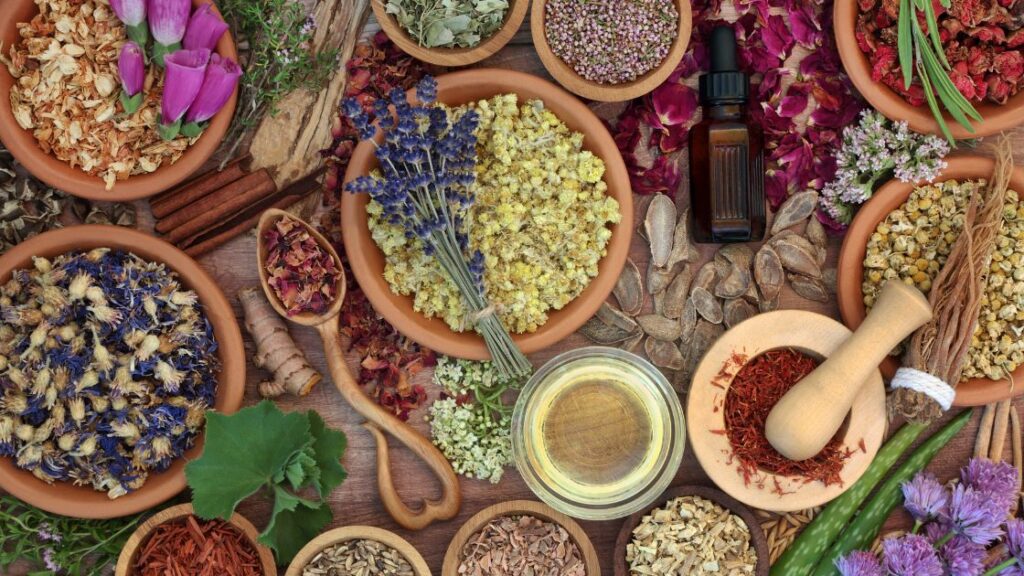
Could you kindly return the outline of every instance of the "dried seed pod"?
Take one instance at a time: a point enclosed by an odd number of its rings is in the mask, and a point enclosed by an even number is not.
[[[646,337],[642,331],[639,331],[626,340],[621,344],[621,348],[626,351],[635,353],[639,348],[640,345]]]
[[[698,257],[699,253],[689,237],[689,209],[680,212],[674,231],[673,246],[667,264],[668,267],[672,267],[681,262],[692,262]]]
[[[666,267],[673,248],[672,244],[677,217],[675,203],[664,194],[658,194],[652,199],[647,211],[644,225],[651,251],[651,263],[658,267]]]
[[[759,301],[758,306],[759,312],[764,313],[774,311],[778,309],[779,305],[779,300],[777,297],[774,299],[763,299]]]
[[[770,245],[766,244],[756,253],[754,261],[754,276],[763,298],[769,300],[776,300],[785,282],[785,275],[780,258],[775,250]]]
[[[692,338],[698,319],[698,314],[694,303],[692,299],[688,299],[684,307],[679,320],[681,330],[681,334],[680,338],[684,346],[688,344]]]
[[[818,194],[813,189],[792,194],[780,207],[776,213],[771,230],[771,234],[774,235],[801,222],[808,219],[814,211],[817,205],[818,199]]]
[[[716,260],[722,259],[737,267],[745,269],[749,269],[753,263],[754,253],[746,244],[724,244],[717,252],[715,256]]]
[[[806,299],[821,302],[829,302],[829,297],[828,292],[824,284],[821,279],[797,274],[791,274],[787,276],[793,289],[797,294]]]
[[[728,299],[733,298],[737,298],[746,293],[751,284],[752,278],[748,267],[743,268],[732,265],[730,272],[719,281],[715,287],[714,294],[719,297]]]
[[[665,290],[675,277],[679,270],[679,267],[671,268],[664,268],[655,266],[650,263],[647,273],[647,290],[650,295],[656,295]]]
[[[718,280],[717,271],[713,261],[704,264],[698,271],[691,285],[692,288],[700,287],[710,292]]]
[[[669,318],[678,319],[682,313],[689,292],[692,279],[692,272],[690,266],[685,264],[683,268],[666,290],[661,294],[662,302],[659,313]]]
[[[749,282],[748,289],[741,297],[749,303],[755,306],[759,303],[761,299],[756,282]]]
[[[635,263],[631,260],[627,260],[626,264],[613,289],[613,293],[622,311],[627,314],[633,316],[639,314],[642,309],[644,301],[644,294],[642,278],[640,273]]]
[[[609,325],[596,316],[586,322],[578,331],[589,340],[597,344],[609,346],[617,345],[627,340],[636,333],[625,330],[618,326]]]
[[[679,348],[674,342],[661,340],[650,337],[646,339],[644,347],[646,355],[655,366],[670,370],[681,370],[684,366],[685,360],[682,353]]]
[[[821,247],[826,247],[828,242],[827,238],[827,234],[823,225],[816,217],[811,217],[805,230],[805,235],[810,242],[816,246]]]
[[[694,335],[688,348],[685,354],[686,358],[686,365],[683,371],[692,376],[706,352],[717,339],[724,333],[725,329],[722,325],[708,322],[702,319],[698,321],[694,331]]]
[[[605,323],[609,325],[617,327],[627,332],[631,333],[637,331],[639,328],[638,324],[629,316],[605,302],[596,313],[596,317]]]
[[[823,271],[822,278],[823,283],[830,294],[835,294],[837,291],[837,269],[833,267],[834,268],[828,268]]]
[[[743,299],[739,298],[726,301],[723,307],[724,319],[725,326],[730,328],[749,318],[759,314],[758,308]]]
[[[643,331],[650,336],[659,340],[668,341],[675,341],[680,337],[682,328],[678,322],[655,314],[638,316],[637,321]]]
[[[818,278],[822,275],[818,260],[819,256],[815,247],[803,237],[796,235],[791,235],[772,243],[773,247],[777,253],[784,269],[793,273]]]
[[[693,302],[698,314],[712,324],[720,324],[723,320],[723,312],[721,303],[712,293],[700,286],[694,288],[691,292],[690,298]]]

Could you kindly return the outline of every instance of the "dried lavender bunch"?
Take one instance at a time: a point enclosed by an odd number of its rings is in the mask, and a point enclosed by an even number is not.
[[[484,258],[481,252],[470,249],[466,213],[475,200],[474,193],[478,116],[475,110],[467,110],[453,120],[444,108],[432,105],[436,99],[437,87],[435,78],[426,75],[417,85],[416,96],[420,107],[408,102],[404,91],[397,87],[390,93],[390,104],[396,109],[393,116],[388,109],[388,101],[381,99],[375,103],[372,115],[367,113],[355,98],[346,99],[343,105],[344,111],[359,132],[360,138],[374,143],[380,166],[380,175],[361,176],[347,185],[347,190],[354,193],[365,193],[382,206],[384,215],[392,224],[405,227],[407,238],[420,240],[426,254],[434,257],[447,276],[457,287],[470,314],[469,323],[484,338],[499,373],[507,377],[523,376],[532,366],[514,342],[486,297],[483,284]],[[382,144],[375,143],[378,127],[385,137]]]
[[[869,199],[878,185],[893,177],[905,182],[932,182],[946,166],[944,158],[950,151],[949,143],[938,136],[917,134],[911,131],[905,121],[891,122],[875,110],[866,110],[861,113],[859,124],[844,129],[842,146],[836,156],[837,170],[835,179],[824,186],[820,196],[821,210],[841,229],[851,222],[856,207]]]

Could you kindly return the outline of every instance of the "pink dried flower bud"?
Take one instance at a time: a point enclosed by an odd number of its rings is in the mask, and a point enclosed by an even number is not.
[[[118,68],[123,90],[129,96],[133,96],[139,93],[143,88],[146,71],[142,51],[138,44],[132,41],[128,41],[123,46],[120,53],[118,61]]]
[[[127,26],[136,26],[146,21],[147,11],[146,0],[110,0],[111,7],[119,19]]]
[[[183,48],[192,50],[204,48],[214,50],[220,37],[227,31],[228,25],[213,9],[212,4],[208,3],[201,6],[191,15],[183,41]]]
[[[166,74],[161,109],[162,113],[161,122],[164,126],[172,125],[181,120],[185,113],[194,101],[203,83],[205,73],[211,54],[209,50],[181,50],[167,56],[165,60],[166,66]]]
[[[206,69],[203,83],[194,101],[188,110],[186,117],[186,123],[199,123],[207,121],[222,109],[235,91],[242,73],[241,68],[231,59],[221,57],[217,54],[212,54],[209,64]]]
[[[149,27],[155,42],[153,50],[154,60],[162,66],[166,56],[180,49],[180,44],[185,34],[189,19],[191,4],[190,0],[148,0]]]

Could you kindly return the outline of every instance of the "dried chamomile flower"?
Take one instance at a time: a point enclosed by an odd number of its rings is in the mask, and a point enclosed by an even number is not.
[[[219,362],[213,330],[192,291],[182,286],[176,274],[165,267],[120,250],[101,249],[64,254],[51,260],[36,258],[33,268],[16,271],[2,289],[4,300],[0,302],[0,365],[7,370],[0,375],[0,456],[15,458],[15,464],[47,482],[66,482],[90,486],[114,499],[140,488],[151,473],[161,472],[193,445],[203,426],[206,410],[214,403]]]

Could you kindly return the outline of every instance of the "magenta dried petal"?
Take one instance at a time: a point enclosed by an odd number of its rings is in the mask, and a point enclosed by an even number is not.
[[[771,169],[766,172],[765,181],[765,195],[773,209],[777,209],[785,200],[789,196],[788,179],[784,171]]]
[[[757,86],[756,95],[756,99],[761,102],[767,102],[774,103],[781,95],[783,88],[782,82],[783,78],[789,75],[790,71],[785,68],[774,68],[764,74],[762,80]]]
[[[793,35],[790,31],[785,19],[779,15],[773,15],[768,18],[765,26],[761,28],[761,39],[767,51],[776,57],[783,62],[790,54],[795,43]]]
[[[688,141],[689,128],[688,125],[678,125],[670,128],[667,132],[662,134],[658,140],[658,148],[662,154],[668,154],[678,151],[687,145]]]
[[[804,83],[795,83],[790,86],[778,107],[778,111],[779,115],[785,118],[793,118],[799,115],[806,109],[809,102],[809,96],[810,88],[808,84]]]
[[[698,107],[698,101],[696,92],[687,86],[677,83],[664,83],[653,91],[651,95],[651,102],[662,127],[679,125],[687,122],[692,119]]]
[[[808,48],[813,48],[821,42],[823,37],[823,33],[822,28],[816,17],[814,10],[809,6],[801,6],[801,7],[788,13],[787,15],[790,29],[795,40],[801,45]]]

